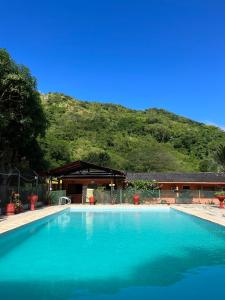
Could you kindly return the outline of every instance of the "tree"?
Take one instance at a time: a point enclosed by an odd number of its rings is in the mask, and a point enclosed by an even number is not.
[[[51,168],[55,168],[58,166],[71,162],[71,156],[70,147],[68,143],[66,143],[66,141],[47,134],[45,139],[39,140],[41,144],[43,151],[45,155],[45,158],[48,163],[48,167]]]
[[[222,167],[223,171],[225,171],[225,145],[223,145],[221,144],[218,148],[215,155],[215,158],[219,165]]]
[[[32,167],[36,169],[41,167],[42,154],[39,146],[37,142],[37,136],[44,136],[47,125],[47,121],[44,112],[42,108],[39,94],[37,90],[35,78],[33,78],[28,68],[24,66],[16,64],[11,58],[7,51],[3,49],[0,49],[0,170],[9,171],[16,166],[20,166],[21,162],[26,161],[30,167]],[[36,161],[38,157],[40,161]]]
[[[139,172],[164,171],[175,171],[180,168],[179,164],[177,159],[173,153],[169,148],[163,145],[160,145],[154,142],[150,144],[145,141],[141,144],[137,145],[131,151],[127,153],[128,160],[128,164],[126,170]]]
[[[102,152],[90,152],[85,158],[84,156],[84,160],[97,165],[106,167],[110,167],[111,163],[111,159],[110,155],[106,152],[104,151],[100,151]]]
[[[216,172],[218,167],[217,163],[212,158],[208,158],[208,159],[201,160],[199,164],[199,171],[202,172]]]

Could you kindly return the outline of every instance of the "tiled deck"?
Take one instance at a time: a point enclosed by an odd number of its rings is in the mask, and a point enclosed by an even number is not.
[[[86,205],[75,205],[55,206],[45,207],[41,209],[33,211],[29,211],[17,215],[9,216],[0,216],[0,234],[4,233],[11,230],[29,223],[51,215],[58,212],[62,211],[70,207],[79,210],[84,208],[87,209],[113,209],[117,208],[131,210],[142,210],[151,208],[155,208],[164,207],[165,209],[170,207],[182,212],[195,216],[220,225],[225,226],[225,209],[219,209],[218,207],[207,205],[190,205],[192,204],[184,205],[173,205],[169,206],[163,205],[142,205],[136,206],[129,204],[124,204],[120,205],[98,205],[94,206]]]
[[[225,226],[225,209],[221,209],[216,206],[208,205],[201,205],[193,204],[195,205],[189,204],[185,205],[183,204],[181,205],[176,205],[170,206],[177,210],[200,218],[206,220],[220,225]]]
[[[48,207],[44,207],[44,208],[33,211],[28,211],[23,213],[10,216],[0,216],[0,234],[4,233],[11,230],[24,225],[40,219],[51,215],[58,212],[65,210],[69,206],[50,206]]]

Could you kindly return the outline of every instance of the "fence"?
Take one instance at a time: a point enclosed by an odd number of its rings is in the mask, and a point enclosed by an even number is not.
[[[20,189],[19,193],[20,195],[20,199],[23,205],[24,209],[27,209],[29,205],[28,196],[34,193],[38,195],[38,201],[37,206],[39,206],[43,205],[47,203],[47,186],[44,184],[39,184],[35,187],[26,185],[27,186],[21,186]],[[6,206],[6,204],[10,201],[12,193],[17,191],[17,186],[12,186],[6,187],[1,185],[0,188],[0,208],[2,209],[3,213]]]
[[[11,199],[13,193],[19,193],[21,202],[22,202],[24,209],[26,209],[29,207],[28,196],[29,195],[34,193],[38,195],[38,201],[37,206],[43,205],[47,202],[46,195],[47,189],[47,185],[37,175],[34,171],[30,170],[23,173],[17,169],[9,173],[0,173],[0,208],[1,212],[4,212],[6,205]]]
[[[219,201],[215,198],[215,191],[199,190],[181,190],[177,191],[169,190],[136,190],[133,188],[109,190],[103,190],[98,188],[94,190],[94,197],[97,204],[116,204],[133,203],[133,197],[135,194],[139,194],[141,204],[218,204]],[[47,184],[35,182],[20,182],[19,190],[20,198],[25,209],[27,209],[29,205],[27,196],[33,193],[38,194],[39,204],[56,205],[59,203],[59,198],[66,195],[66,191],[62,190],[47,192]],[[6,206],[13,192],[18,192],[18,185],[9,184],[5,185],[0,184],[0,209],[3,213]]]
[[[58,205],[59,203],[59,198],[62,197],[66,196],[66,190],[54,190],[56,191],[51,191],[47,192],[46,197],[47,200],[49,205]]]
[[[133,197],[135,194],[139,194],[141,204],[217,204],[218,200],[215,197],[215,191],[197,190],[182,190],[175,192],[171,190],[148,190],[144,191],[131,189],[119,189],[111,191],[106,191],[108,190],[103,191],[96,189],[94,192],[95,201],[100,204],[106,204],[113,203],[117,204],[128,203],[133,203]]]

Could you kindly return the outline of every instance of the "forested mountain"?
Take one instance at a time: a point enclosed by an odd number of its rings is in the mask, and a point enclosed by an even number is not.
[[[5,172],[11,172],[15,168],[24,169],[45,170],[75,160],[85,160],[97,164],[129,171],[217,171],[220,164],[221,169],[225,169],[225,132],[216,127],[199,123],[163,110],[154,108],[142,111],[133,110],[117,105],[82,101],[57,93],[52,93],[41,95],[37,92],[36,80],[32,75],[27,67],[17,64],[5,49],[0,49],[0,171]]]
[[[225,132],[216,127],[199,123],[163,110],[154,108],[141,111],[128,109],[119,105],[97,103],[82,101],[57,93],[41,94],[42,104],[48,120],[49,124],[45,137],[39,139],[39,143],[45,155],[45,160],[49,163],[49,167],[55,167],[70,161],[77,160],[86,160],[98,164],[124,170],[135,171],[216,171],[218,167],[214,159],[214,154],[219,145],[225,143]]]

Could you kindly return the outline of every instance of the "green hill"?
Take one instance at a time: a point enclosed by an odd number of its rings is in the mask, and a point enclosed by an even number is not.
[[[141,111],[128,109],[119,105],[98,103],[82,101],[57,93],[50,93],[41,96],[43,106],[46,112],[49,123],[49,127],[45,138],[40,139],[40,144],[45,154],[45,158],[49,163],[49,167],[55,167],[67,162],[80,159],[103,165],[125,170],[136,171],[213,171],[218,168],[213,158],[214,153],[217,146],[225,141],[225,132],[216,127],[203,124],[191,120],[160,109],[155,108]]]

